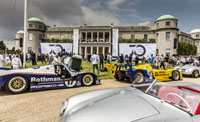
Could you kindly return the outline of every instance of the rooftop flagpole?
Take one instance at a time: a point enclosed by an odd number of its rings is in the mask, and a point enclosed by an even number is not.
[[[24,0],[24,34],[23,49],[23,66],[25,69],[26,63],[26,44],[28,37],[28,31],[27,26],[28,28],[28,21],[27,23],[28,19],[28,13],[29,5],[28,4],[29,0]]]

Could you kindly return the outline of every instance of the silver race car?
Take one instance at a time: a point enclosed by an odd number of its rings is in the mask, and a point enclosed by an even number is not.
[[[136,86],[116,88],[100,90],[83,93],[73,96],[64,101],[60,111],[61,118],[60,121],[63,122],[200,122],[200,86],[195,84],[185,82],[165,83],[155,81],[151,84],[145,85],[146,84]]]
[[[199,77],[200,73],[200,67],[199,66],[195,66],[191,65],[187,64],[189,65],[185,65],[181,67],[177,66],[179,67],[175,67],[175,69],[180,70],[183,76],[184,75],[191,76],[195,78]]]

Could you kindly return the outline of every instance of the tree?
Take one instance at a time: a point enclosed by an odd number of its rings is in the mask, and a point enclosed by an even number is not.
[[[5,52],[6,48],[6,44],[5,46],[4,41],[0,41],[0,51],[3,52],[1,51]]]
[[[129,39],[123,39],[118,42],[121,43],[156,43],[155,39],[152,38],[147,41],[143,39],[137,39],[133,40]]]
[[[196,55],[197,53],[197,47],[196,46],[186,42],[178,42],[178,55]]]

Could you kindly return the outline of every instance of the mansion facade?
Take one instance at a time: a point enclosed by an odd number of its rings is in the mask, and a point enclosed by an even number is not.
[[[67,26],[65,27],[49,26],[45,25],[45,23],[38,18],[33,17],[28,20],[28,38],[26,46],[26,52],[32,51],[36,53],[41,53],[40,43],[45,39],[60,39],[58,40],[68,39],[73,40],[74,30],[78,30],[78,53],[82,55],[88,54],[92,54],[94,51],[98,54],[102,54],[107,55],[105,54],[112,53],[113,43],[113,30],[118,30],[118,39],[120,43],[124,39],[128,39],[133,41],[136,39],[142,39],[148,42],[150,39],[154,39],[157,45],[156,53],[159,54],[170,55],[177,54],[178,48],[178,42],[181,41],[187,42],[197,46],[198,51],[198,55],[200,55],[200,29],[195,29],[188,33],[183,32],[179,30],[178,26],[178,19],[171,15],[163,15],[156,20],[153,25],[145,26],[116,26],[112,24],[109,26],[90,26],[86,25],[74,27]],[[15,49],[23,50],[23,39],[24,33],[22,30],[17,32],[16,37],[16,42]]]

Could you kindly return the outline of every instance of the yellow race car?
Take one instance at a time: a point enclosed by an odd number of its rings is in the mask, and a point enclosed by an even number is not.
[[[120,80],[121,81],[125,79],[126,79],[132,82],[133,81],[137,81],[137,83],[142,83],[147,82],[149,81],[145,81],[145,79],[146,77],[146,80],[150,80],[155,79],[161,81],[168,81],[172,80],[176,81],[178,80],[182,80],[182,75],[180,71],[175,69],[163,70],[156,66],[155,65],[147,64],[136,66],[132,68],[132,66],[128,64],[123,65],[119,65],[115,64],[115,65],[110,64],[106,64],[106,67],[107,69],[112,71],[112,75],[114,76],[116,80]]]
[[[145,65],[140,65],[133,68],[136,69],[140,69],[151,70],[155,79],[159,81],[168,81],[173,80],[175,81],[184,79],[182,77],[182,76],[181,72],[179,70],[173,69],[164,70],[157,66],[150,64],[143,64]]]

